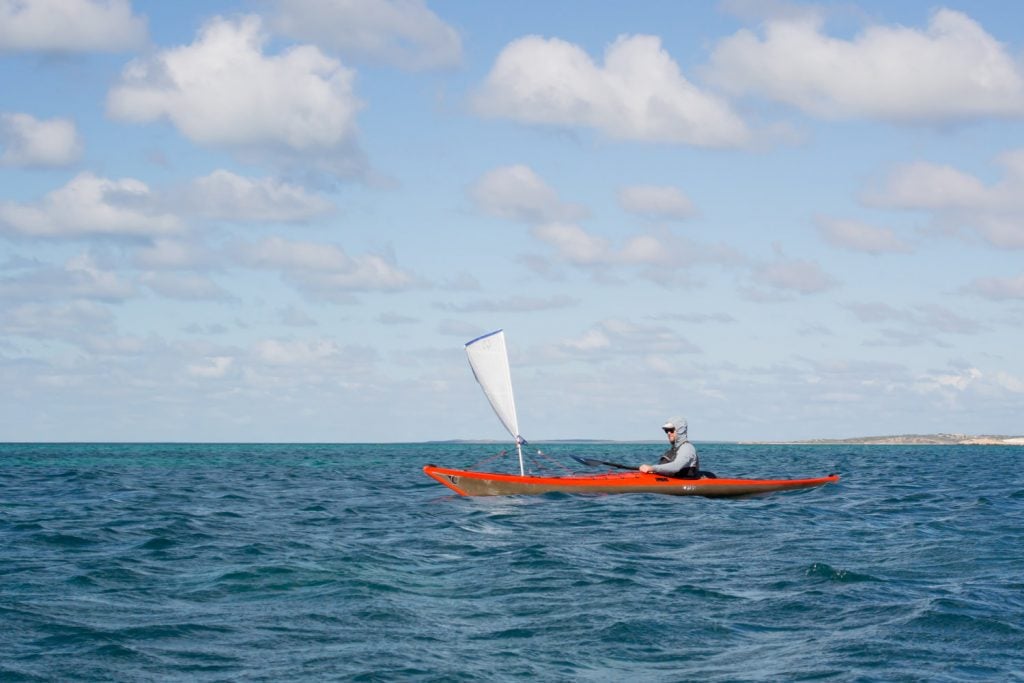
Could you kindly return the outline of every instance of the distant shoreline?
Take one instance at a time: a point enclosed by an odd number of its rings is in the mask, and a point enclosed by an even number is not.
[[[935,434],[912,434],[856,437],[837,439],[779,440],[745,440],[739,441],[717,440],[694,440],[694,443],[733,443],[743,445],[1003,445],[1024,446],[1024,436],[950,434],[939,433]],[[657,443],[662,442],[652,440],[630,441],[594,439],[556,439],[546,440],[540,439],[536,443],[555,444],[559,443],[576,444]],[[477,440],[444,440],[427,443],[465,443],[469,444],[492,443],[505,443],[501,441]]]
[[[799,445],[1005,445],[1024,446],[1024,436],[989,435],[945,434],[910,434],[906,435],[872,436],[841,439],[817,439],[793,441],[765,442],[743,442],[764,444],[771,443]]]

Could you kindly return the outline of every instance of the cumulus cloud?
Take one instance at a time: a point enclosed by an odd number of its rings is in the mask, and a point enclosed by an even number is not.
[[[694,215],[695,208],[690,200],[679,188],[668,186],[634,186],[621,189],[618,194],[619,204],[628,212],[654,219],[677,220],[684,220]]]
[[[176,203],[189,212],[205,218],[239,222],[303,222],[333,211],[334,205],[325,198],[312,194],[302,187],[271,178],[252,179],[240,176],[225,170],[218,170],[211,174],[194,180],[184,190]]]
[[[37,302],[71,300],[84,300],[108,302],[120,302],[134,295],[134,287],[115,272],[102,267],[90,253],[81,253],[69,259],[60,267],[43,264],[33,264],[30,268],[19,269],[14,275],[0,280],[0,300],[7,300],[27,302]]]
[[[856,220],[840,219],[820,215],[816,220],[818,232],[826,242],[835,247],[848,250],[873,254],[910,252],[911,248],[907,243],[897,237],[893,230],[874,226]]]
[[[530,167],[523,165],[511,165],[496,168],[486,173],[470,187],[469,194],[478,208],[486,213],[502,218],[533,223],[548,221],[575,220],[586,217],[587,211],[581,206],[564,202],[559,197],[556,191],[546,184]]]
[[[789,259],[779,255],[772,261],[755,266],[752,273],[754,282],[759,285],[783,292],[795,292],[802,295],[816,294],[837,286],[835,280],[824,271],[818,263],[812,261],[799,259]]]
[[[600,322],[579,336],[562,340],[558,344],[559,350],[595,354],[665,354],[700,353],[700,349],[669,327],[658,325],[641,325],[622,319],[609,319]]]
[[[1024,72],[1008,50],[965,13],[942,8],[932,15],[925,29],[878,25],[869,26],[849,41],[825,34],[822,12],[789,12],[764,22],[761,34],[745,29],[718,43],[713,52],[707,74],[710,80],[731,93],[751,93],[789,104],[815,116],[837,119],[859,117],[906,122],[936,122],[1024,115]]]
[[[345,300],[347,293],[354,291],[396,291],[409,288],[416,282],[415,278],[383,256],[371,254],[350,256],[338,245],[286,240],[276,236],[257,243],[244,245],[238,249],[238,260],[249,267],[281,271],[286,279],[301,289],[320,298]]]
[[[984,374],[981,370],[975,367],[971,367],[953,372],[928,374],[921,377],[917,383],[918,390],[925,392],[940,390],[954,390],[958,392],[962,392],[984,380]]]
[[[117,52],[141,48],[147,35],[146,20],[133,15],[130,0],[5,0],[0,0],[0,51],[41,52]]]
[[[112,333],[115,328],[113,314],[108,307],[94,301],[84,300],[53,302],[30,302],[20,303],[7,308],[0,307],[0,331],[7,335],[49,339],[61,339],[73,342],[80,341],[85,334]]]
[[[562,40],[531,36],[518,39],[504,48],[473,100],[476,111],[483,116],[506,118],[523,123],[568,127],[579,126],[593,128],[613,139],[673,143],[712,147],[730,147],[744,144],[750,138],[749,129],[724,99],[700,89],[684,77],[677,64],[665,50],[656,36],[621,36],[606,49],[603,65],[596,64],[582,48]]]
[[[997,247],[1015,249],[1024,248],[1024,148],[1002,154],[996,161],[1004,168],[1004,177],[990,186],[974,176],[949,166],[919,162],[896,167],[881,185],[864,193],[863,201],[872,206],[929,212],[938,226],[959,228],[966,227],[975,231],[986,241]]]
[[[186,137],[199,144],[234,149],[240,153],[292,164],[301,156],[304,164],[338,175],[349,175],[362,171],[362,159],[356,145],[356,114],[362,105],[353,92],[354,72],[310,45],[294,46],[277,55],[264,54],[266,38],[260,17],[249,16],[234,20],[216,17],[205,24],[192,44],[162,51],[149,58],[132,61],[123,71],[119,83],[108,93],[108,112],[116,119],[140,123],[167,119]]]
[[[186,371],[190,376],[205,379],[218,379],[227,376],[234,365],[234,358],[230,356],[214,356],[205,358],[199,362],[188,365]]]
[[[584,266],[619,265],[636,265],[659,266],[670,265],[679,255],[676,250],[677,244],[669,244],[672,240],[651,235],[643,234],[630,237],[619,247],[615,247],[608,239],[592,234],[576,224],[558,223],[545,223],[532,229],[531,234],[554,249],[559,258],[575,265]]]
[[[272,20],[273,28],[283,34],[299,40],[311,42],[330,50],[411,70],[417,70],[456,66],[462,61],[462,45],[459,33],[433,13],[422,0],[348,0],[341,2],[330,0],[288,0],[277,4],[277,11]]]
[[[532,231],[533,236],[554,248],[560,258],[577,265],[597,265],[610,263],[618,259],[618,253],[613,249],[609,240],[591,234],[578,225],[566,223],[546,223],[536,226]]]
[[[134,250],[133,257],[134,264],[141,269],[154,270],[201,270],[215,267],[219,261],[218,256],[201,243],[179,239],[167,238],[158,238]]]
[[[338,355],[341,350],[337,343],[328,339],[294,340],[266,339],[255,344],[253,351],[254,357],[263,363],[271,365],[306,365],[315,364]]]
[[[117,180],[102,178],[88,172],[82,172],[62,187],[47,194],[42,200],[32,203],[0,202],[0,232],[29,237],[84,237],[91,236],[124,237],[158,236],[178,232],[183,228],[177,217],[159,210],[157,198],[146,184],[138,180],[128,178]]]
[[[73,121],[60,118],[41,120],[24,113],[2,113],[0,117],[0,166],[6,166],[30,168],[39,167],[63,167],[74,163],[80,158],[82,151],[82,143],[75,125]]]
[[[973,335],[985,331],[986,327],[978,321],[938,304],[925,304],[902,307],[897,307],[881,302],[848,303],[844,306],[862,323],[878,326],[880,337],[866,342],[869,346],[915,346],[925,344],[945,345],[941,335]]]
[[[617,272],[624,268],[632,269],[635,275],[665,286],[690,284],[689,267],[715,265],[727,267],[741,265],[746,261],[735,249],[721,244],[704,244],[676,236],[667,231],[657,234],[635,234],[617,242],[593,233],[574,223],[542,223],[531,228],[531,235],[551,250],[555,261],[586,270],[592,276],[606,282],[616,282]],[[545,258],[533,257],[523,259],[533,271],[550,279],[557,279],[560,275]]]
[[[221,300],[229,298],[228,293],[221,287],[207,276],[195,273],[176,273],[160,271],[143,273],[139,278],[140,282],[155,292],[167,298],[188,301],[215,300]]]
[[[460,304],[439,304],[437,307],[443,310],[458,312],[527,312],[568,308],[576,305],[579,300],[563,295],[556,295],[549,297],[531,297],[519,296],[502,299],[483,299]]]
[[[971,294],[995,301],[1018,300],[1024,300],[1024,274],[1014,277],[995,277],[977,278],[973,280],[960,291],[964,293]]]
[[[869,302],[865,303],[851,303],[844,306],[848,310],[862,322],[869,323],[882,322],[892,320],[902,320],[905,314],[903,311],[883,302]]]

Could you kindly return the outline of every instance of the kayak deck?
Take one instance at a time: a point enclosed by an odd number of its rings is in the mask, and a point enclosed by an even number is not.
[[[528,495],[551,493],[654,493],[685,496],[726,497],[746,496],[781,491],[811,488],[836,482],[841,478],[834,473],[825,477],[796,479],[758,479],[722,478],[683,479],[650,473],[632,472],[561,476],[532,476],[453,469],[427,465],[423,469],[425,474],[463,496]]]

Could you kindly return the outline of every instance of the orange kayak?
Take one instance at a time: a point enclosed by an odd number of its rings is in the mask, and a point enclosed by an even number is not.
[[[682,479],[649,473],[632,472],[561,476],[532,476],[453,469],[427,465],[423,469],[427,475],[461,495],[469,496],[518,495],[552,493],[654,493],[685,496],[730,497],[746,496],[781,491],[811,488],[839,481],[840,477],[836,474],[816,478],[794,479],[758,479],[724,478]]]

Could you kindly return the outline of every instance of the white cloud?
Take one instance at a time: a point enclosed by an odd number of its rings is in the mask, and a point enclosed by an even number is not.
[[[118,119],[137,123],[168,119],[184,136],[199,144],[235,149],[244,154],[262,156],[292,164],[301,155],[304,166],[347,176],[361,170],[362,161],[355,145],[357,112],[362,106],[353,91],[354,72],[312,46],[294,46],[277,55],[264,55],[266,39],[259,17],[249,16],[234,20],[217,17],[204,24],[195,43],[162,51],[149,59],[132,61],[123,71],[120,82],[108,94],[108,111]]]
[[[204,269],[214,267],[218,261],[217,255],[211,252],[202,244],[182,240],[166,238],[156,238],[146,245],[138,248],[134,253],[134,264],[143,269],[158,270]]]
[[[72,164],[80,158],[82,151],[82,144],[75,125],[73,121],[59,118],[40,120],[23,113],[0,113],[0,166],[27,167],[60,167]]]
[[[239,258],[242,263],[254,268],[263,268],[281,271],[288,280],[303,290],[323,298],[345,298],[345,293],[352,291],[396,291],[411,287],[415,282],[415,278],[382,256],[371,254],[350,256],[337,245],[287,240],[273,236],[258,243],[245,245],[239,248]]]
[[[272,21],[275,30],[296,39],[311,42],[330,50],[412,70],[457,66],[463,57],[459,33],[433,13],[422,0],[348,0],[341,2],[330,0],[288,0],[277,3],[277,12]]]
[[[182,227],[177,217],[156,210],[156,199],[148,186],[141,181],[129,178],[114,180],[99,177],[84,171],[62,187],[49,193],[40,202],[25,204],[7,201],[0,203],[0,231],[31,237],[74,237],[97,236],[124,237],[155,236],[178,232]]]
[[[312,194],[303,188],[271,178],[253,179],[240,176],[225,170],[219,170],[207,176],[196,179],[183,191],[182,204],[190,212],[206,218],[240,222],[302,222],[329,213],[335,206],[327,199]]]
[[[959,392],[963,392],[983,379],[984,375],[978,368],[971,367],[959,372],[950,374],[938,374],[921,377],[917,386],[925,391],[944,390],[955,390]]]
[[[323,339],[303,340],[290,340],[268,339],[259,342],[254,346],[253,353],[255,358],[261,362],[271,365],[306,365],[315,364],[340,354],[340,349],[335,342]]]
[[[849,41],[824,34],[822,13],[791,13],[764,22],[762,36],[746,29],[718,43],[713,52],[707,74],[713,82],[734,93],[752,93],[790,104],[816,116],[831,118],[867,117],[893,121],[947,121],[1024,115],[1024,72],[1008,50],[966,14],[942,8],[933,14],[925,30],[896,26],[871,25]]]
[[[206,379],[217,379],[225,377],[234,365],[234,358],[229,356],[215,356],[202,359],[202,362],[187,365],[187,373],[191,376]]]
[[[998,371],[993,378],[994,384],[1003,389],[1012,393],[1019,394],[1024,393],[1024,379],[1020,378],[1003,371]]]
[[[560,223],[546,223],[535,227],[530,231],[533,236],[553,248],[560,259],[579,266],[619,265],[624,266],[661,266],[688,262],[693,251],[705,249],[698,245],[666,235],[662,237],[646,234],[635,235],[626,239],[620,247],[615,247],[610,240],[593,234],[576,224]],[[708,250],[709,262],[720,262],[720,258],[713,258]]]
[[[606,51],[603,65],[596,65],[581,47],[561,40],[529,36],[514,41],[505,47],[474,99],[475,108],[482,115],[509,119],[530,124],[591,127],[614,139],[687,144],[712,147],[727,147],[745,144],[750,131],[725,100],[699,89],[684,77],[676,63],[663,48],[658,37],[641,36],[620,36]]]
[[[935,304],[916,305],[913,309],[915,321],[925,329],[943,333],[962,334],[975,334],[983,330],[983,326],[975,320],[961,315],[943,306]]]
[[[69,259],[60,267],[41,265],[35,266],[8,278],[0,279],[0,299],[19,301],[42,301],[75,299],[114,302],[122,301],[134,295],[134,288],[116,273],[105,269],[88,253],[81,253]]]
[[[797,259],[788,259],[780,256],[773,261],[754,267],[753,278],[756,283],[779,290],[796,292],[803,295],[819,293],[835,287],[836,283],[818,264],[812,261]]]
[[[868,204],[888,207],[930,210],[966,209],[990,202],[989,192],[981,181],[974,177],[948,166],[917,162],[898,167],[891,174],[883,188],[866,194],[865,199]]]
[[[1024,148],[1002,154],[997,160],[1004,169],[1004,177],[992,185],[987,185],[976,177],[948,166],[919,162],[897,167],[880,186],[864,193],[863,202],[873,206],[930,212],[938,226],[970,227],[993,246],[1012,249],[1024,249]]]
[[[605,349],[611,346],[611,341],[606,333],[598,329],[592,329],[585,332],[579,337],[563,340],[561,343],[562,346],[575,351],[591,351]]]
[[[565,223],[546,223],[535,227],[531,232],[535,237],[553,247],[561,258],[577,265],[594,265],[605,264],[616,259],[609,240],[592,235],[578,225]]]
[[[592,275],[609,281],[614,280],[616,268],[634,268],[642,278],[664,285],[688,283],[688,267],[713,265],[734,266],[742,264],[744,260],[735,250],[727,246],[702,244],[665,232],[657,234],[637,234],[626,238],[619,244],[614,244],[610,239],[591,233],[576,223],[555,223],[538,224],[531,229],[532,236],[552,249],[556,259],[576,267],[589,269]],[[546,259],[525,259],[531,269],[549,278],[558,277]]]
[[[1014,300],[1024,300],[1024,274],[1014,277],[998,277],[976,278],[961,290],[965,293],[972,294],[995,301]]]
[[[549,186],[530,167],[523,165],[512,165],[493,169],[487,172],[470,187],[469,194],[479,209],[497,217],[533,223],[549,221],[574,220],[586,217],[587,211],[579,205],[562,202],[556,191]]]
[[[140,282],[162,296],[169,298],[187,301],[220,300],[228,298],[227,292],[208,277],[194,273],[148,272],[140,276]]]
[[[529,312],[568,308],[576,305],[579,301],[564,295],[556,295],[546,298],[517,296],[504,299],[486,299],[473,301],[462,304],[438,304],[439,309],[460,312]]]
[[[620,205],[627,211],[639,215],[657,219],[680,220],[687,219],[694,215],[695,209],[691,201],[678,188],[669,186],[635,186],[624,188],[619,191],[618,197]]]
[[[831,245],[839,248],[873,254],[910,252],[911,248],[907,243],[897,237],[891,229],[876,227],[856,220],[840,219],[823,216],[819,216],[816,220],[817,228],[822,237]]]
[[[28,0],[0,0],[0,51],[87,52],[117,52],[139,48],[145,43],[147,31],[145,19],[134,16],[129,0]]]
[[[925,304],[906,307],[895,307],[887,303],[876,302],[846,304],[844,307],[852,313],[861,323],[887,325],[877,330],[882,337],[865,342],[871,346],[915,346],[924,344],[945,345],[941,335],[973,335],[985,331],[985,326],[976,320],[962,315],[946,307],[935,304]]]
[[[888,304],[877,302],[873,303],[853,303],[843,306],[854,314],[859,321],[867,323],[882,322],[894,320],[904,320],[907,313]]]
[[[626,320],[614,318],[601,321],[578,337],[564,340],[558,343],[559,349],[595,354],[615,354],[659,356],[663,354],[700,353],[700,349],[669,327],[658,325],[639,325]]]
[[[114,328],[114,317],[108,307],[92,301],[76,300],[67,302],[32,302],[19,304],[3,310],[0,316],[0,329],[4,334],[38,338],[55,338],[70,341],[80,340],[86,333],[112,332]]]

